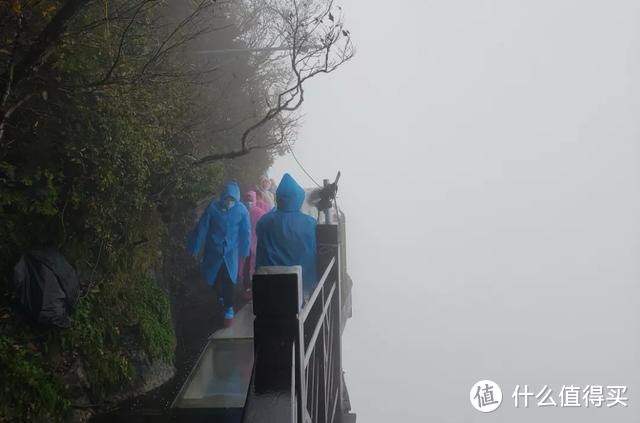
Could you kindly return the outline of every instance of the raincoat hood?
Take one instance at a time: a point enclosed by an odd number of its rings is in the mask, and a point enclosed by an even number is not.
[[[236,203],[240,201],[240,190],[238,184],[234,181],[230,181],[226,186],[221,196],[220,195],[220,200],[225,201],[223,200],[227,197],[231,197],[235,199]]]
[[[277,209],[281,211],[299,211],[304,203],[305,195],[304,190],[288,173],[284,174],[276,192]]]
[[[256,192],[254,191],[250,191],[245,194],[245,199],[247,202],[251,202],[254,203],[255,206],[256,202]]]

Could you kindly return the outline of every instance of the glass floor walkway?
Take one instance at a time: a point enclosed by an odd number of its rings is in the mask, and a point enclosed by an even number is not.
[[[207,344],[183,386],[172,404],[172,408],[183,409],[244,408],[251,377],[254,358],[253,339],[253,314],[252,303],[248,303],[238,312],[231,326],[220,330],[210,336]]]

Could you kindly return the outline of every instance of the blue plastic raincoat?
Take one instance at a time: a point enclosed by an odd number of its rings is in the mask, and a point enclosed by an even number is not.
[[[240,201],[240,190],[236,182],[232,181],[227,184],[220,198],[212,200],[201,217],[187,245],[187,250],[193,255],[197,257],[204,243],[204,255],[202,265],[203,274],[207,283],[212,286],[215,284],[216,278],[221,266],[225,264],[232,282],[236,284],[238,268],[238,255],[245,257],[249,255],[251,238],[251,228],[248,211]],[[224,200],[227,196],[235,199],[235,205],[227,210]]]
[[[263,266],[283,266],[302,265],[303,283],[305,294],[309,294],[317,284],[316,265],[316,219],[300,211],[305,197],[305,192],[289,174],[284,174],[276,193],[277,207],[265,215],[258,221],[256,229],[257,240],[256,267]]]

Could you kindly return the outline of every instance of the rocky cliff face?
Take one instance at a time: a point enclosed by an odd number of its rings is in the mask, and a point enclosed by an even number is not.
[[[171,363],[164,360],[151,360],[142,347],[139,332],[133,328],[122,334],[128,360],[135,372],[130,386],[109,397],[106,406],[100,408],[101,413],[94,418],[94,422],[126,421],[128,414],[133,412],[139,417],[139,409],[153,410],[154,415],[168,408],[197,359],[209,335],[222,324],[221,311],[211,288],[201,281],[198,261],[187,254],[184,248],[185,238],[208,203],[208,198],[194,208],[167,210],[167,218],[169,233],[163,246],[163,254],[156,264],[154,272],[155,283],[168,295],[171,312],[171,318],[175,332],[176,344],[175,354]],[[71,372],[71,381],[78,387],[76,397],[79,403],[71,422],[83,422],[92,416],[91,411],[84,408],[89,401],[86,392],[86,380],[82,379],[83,368],[78,368]],[[109,411],[105,415],[102,411]]]
[[[143,350],[132,351],[131,362],[135,369],[134,380],[130,386],[118,393],[110,396],[101,404],[102,408],[115,406],[120,402],[144,394],[157,388],[171,379],[175,375],[176,369],[174,365],[163,360],[150,361]],[[91,387],[84,367],[81,361],[76,361],[63,379],[65,384],[69,387],[72,397],[72,410],[66,420],[70,423],[81,423],[88,422],[94,415],[99,407],[90,400]]]

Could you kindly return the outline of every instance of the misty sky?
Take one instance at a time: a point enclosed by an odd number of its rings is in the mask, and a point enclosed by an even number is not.
[[[339,201],[348,218],[350,273],[354,280],[354,314],[343,339],[344,363],[352,404],[360,422],[640,422],[640,2],[613,0],[465,0],[371,2],[351,0],[342,5],[358,49],[356,59],[336,73],[308,84],[304,124],[294,151],[315,178],[332,178],[342,170]],[[561,385],[628,385],[629,408],[577,409],[541,408],[515,409],[510,397],[517,383],[536,391],[549,384],[558,403]],[[482,378],[496,381],[503,388],[504,402],[496,412],[484,415],[473,409],[468,399],[471,386]],[[282,157],[270,171],[277,179],[288,170],[305,186],[312,185],[290,157]]]

